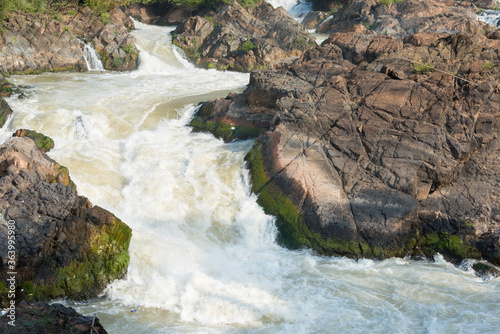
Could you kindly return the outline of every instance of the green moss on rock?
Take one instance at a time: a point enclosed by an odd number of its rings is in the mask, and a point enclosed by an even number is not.
[[[266,213],[276,216],[277,220],[277,226],[279,231],[278,242],[288,248],[296,249],[302,247],[309,247],[321,254],[330,255],[338,255],[359,258],[359,257],[384,258],[401,255],[403,251],[392,250],[388,250],[368,245],[366,242],[361,242],[353,240],[345,240],[324,238],[321,234],[311,231],[304,222],[301,212],[283,192],[279,187],[270,180],[270,178],[264,170],[264,164],[262,156],[262,143],[256,142],[246,157],[249,167],[252,180],[252,189],[258,196],[258,202],[264,209]]]
[[[13,136],[16,137],[27,137],[33,140],[37,146],[41,149],[42,149],[43,153],[47,153],[49,151],[53,148],[54,148],[54,142],[50,137],[46,136],[45,135],[32,130],[22,129],[16,131]]]
[[[60,165],[59,164],[58,170],[59,174],[57,176],[53,181],[55,183],[60,183],[71,188],[76,195],[77,192],[76,186],[75,184],[71,179],[70,177],[68,168],[64,166]]]
[[[212,133],[215,137],[223,139],[226,143],[237,139],[244,140],[258,137],[260,135],[265,131],[259,128],[249,126],[233,125],[227,124],[219,121],[215,121],[205,120],[201,117],[196,117],[190,122],[190,126],[196,131],[204,132],[208,132]]]
[[[95,296],[97,291],[102,291],[106,285],[116,279],[123,278],[126,273],[129,262],[128,250],[132,232],[127,225],[110,213],[112,221],[105,224],[100,228],[94,225],[92,229],[89,246],[83,254],[83,259],[75,259],[65,266],[57,270],[54,281],[45,285],[36,284],[30,281],[23,282],[23,290],[21,298],[30,301],[43,300],[66,297],[76,300],[88,299]],[[105,210],[94,206],[98,210]]]
[[[12,114],[13,111],[12,110],[5,100],[1,97],[0,98],[0,128],[4,126],[6,122],[9,115]]]
[[[431,256],[436,253],[440,253],[447,258],[452,260],[459,261],[469,258],[476,259],[480,259],[481,255],[477,248],[467,244],[456,235],[450,235],[446,233],[441,233],[437,232],[437,233],[428,234],[423,237],[421,241],[421,245],[426,255]]]

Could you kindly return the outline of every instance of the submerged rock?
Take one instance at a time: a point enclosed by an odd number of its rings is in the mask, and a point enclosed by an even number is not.
[[[209,13],[204,16],[194,16],[183,22],[173,33],[173,43],[184,50],[187,56],[198,64],[209,68],[228,69],[238,71],[249,71],[253,69],[267,68],[274,62],[292,56],[298,56],[316,43],[307,30],[294,19],[281,7],[274,9],[266,2],[260,2],[253,8],[243,8],[238,2],[234,1],[232,3],[218,7],[215,12]]]
[[[86,71],[87,67],[83,51],[84,45],[81,41],[91,41],[101,57],[106,69],[115,70],[130,70],[136,68],[138,51],[134,44],[135,38],[129,34],[129,30],[133,28],[133,22],[120,10],[116,8],[110,12],[109,16],[98,16],[87,7],[82,7],[79,12],[74,15],[61,15],[56,19],[52,16],[24,13],[10,13],[4,25],[4,30],[0,39],[0,73],[8,74],[15,73],[39,73],[45,71],[64,71],[69,70]]]
[[[253,189],[265,211],[277,216],[281,242],[290,247],[311,247],[320,253],[373,258],[410,255],[430,257],[437,252],[458,263],[465,258],[483,258],[500,265],[500,171],[499,167],[500,85],[498,78],[500,59],[500,45],[496,39],[489,39],[482,34],[475,36],[430,34],[426,36],[412,36],[404,40],[370,34],[348,33],[335,33],[320,46],[309,50],[294,64],[275,70],[252,72],[249,86],[243,95],[222,101],[216,100],[210,117],[223,121],[229,119],[237,127],[239,115],[246,123],[253,118],[264,117],[269,122],[260,124],[265,133],[258,138],[246,158],[252,175]],[[456,73],[465,80],[456,79]]]
[[[129,260],[128,249],[131,236],[131,229],[111,213],[91,203],[87,198],[77,195],[76,188],[69,175],[68,169],[49,158],[35,142],[42,145],[50,141],[35,132],[22,130],[15,133],[21,137],[13,137],[0,146],[0,254],[3,260],[0,264],[0,282],[2,302],[6,302],[5,289],[9,262],[7,238],[10,230],[14,230],[16,239],[15,248],[16,255],[15,262],[17,299],[38,300],[67,297],[76,300],[94,297],[101,293],[107,284],[125,276]]]
[[[84,316],[76,312],[73,308],[64,306],[57,303],[49,305],[41,302],[33,303],[27,303],[23,301],[16,306],[16,310],[15,327],[9,324],[11,320],[7,314],[0,317],[0,328],[4,334],[25,334],[46,333],[69,334],[108,334],[101,324],[98,318]]]

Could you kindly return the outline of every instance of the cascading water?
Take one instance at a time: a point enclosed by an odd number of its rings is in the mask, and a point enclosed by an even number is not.
[[[500,10],[483,10],[478,14],[478,18],[483,21],[496,27],[500,27]]]
[[[304,0],[265,0],[269,3],[275,8],[282,7],[290,13],[290,15],[297,19],[300,22],[306,14],[312,10],[312,3]]]
[[[103,65],[96,50],[92,47],[91,43],[84,43],[84,47],[83,51],[85,60],[89,71],[103,71],[105,70]]]
[[[379,261],[324,257],[307,250],[292,251],[281,248],[274,241],[276,233],[272,217],[266,216],[249,190],[248,176],[242,159],[253,143],[249,141],[226,144],[209,134],[193,132],[186,126],[198,102],[225,96],[230,91],[241,91],[248,82],[249,75],[193,68],[171,45],[169,34],[171,28],[149,26],[138,23],[135,35],[141,52],[139,70],[128,73],[48,73],[36,76],[12,76],[11,81],[26,87],[27,99],[8,99],[15,113],[0,133],[0,139],[5,140],[16,128],[30,128],[52,137],[57,145],[48,155],[68,167],[80,193],[113,212],[133,228],[130,250],[131,260],[127,279],[117,281],[107,288],[105,296],[82,303],[69,303],[78,310],[89,315],[96,313],[109,333],[356,333],[497,333],[500,314],[500,279],[483,281],[471,271],[463,271],[437,257],[434,263],[395,259]]]

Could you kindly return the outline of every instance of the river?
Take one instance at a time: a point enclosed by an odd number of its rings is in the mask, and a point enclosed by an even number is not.
[[[250,190],[248,174],[243,160],[253,141],[245,141],[226,144],[209,134],[192,132],[187,125],[198,102],[224,96],[231,91],[242,92],[250,75],[194,68],[171,45],[170,28],[150,26],[138,23],[134,34],[141,52],[139,69],[128,73],[101,72],[71,73],[50,73],[34,76],[14,76],[10,78],[13,83],[24,86],[25,98],[10,97],[8,101],[15,113],[0,132],[2,143],[17,128],[27,128],[42,132],[55,140],[56,146],[48,155],[67,167],[81,194],[117,215],[134,230],[130,250],[131,260],[127,277],[110,285],[102,297],[81,303],[63,301],[86,315],[96,314],[109,333],[440,333],[498,333],[500,314],[500,279],[484,280],[475,276],[472,269],[461,270],[437,256],[435,262],[394,259],[378,261],[319,256],[309,250],[291,251],[280,247],[274,242],[276,233],[273,217],[265,215]]]

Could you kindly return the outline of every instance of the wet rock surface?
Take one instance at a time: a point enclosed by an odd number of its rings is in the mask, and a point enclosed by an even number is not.
[[[43,152],[50,148],[51,139],[33,131],[21,130],[0,146],[0,217],[0,254],[2,258],[0,280],[2,287],[7,286],[9,260],[13,260],[7,244],[8,237],[15,235],[16,299],[35,300],[66,297],[78,300],[97,296],[110,281],[124,277],[129,262],[128,247],[131,236],[131,229],[111,213],[91,203],[88,199],[77,194],[75,185],[70,179],[68,170],[48,157]],[[1,289],[2,304],[6,302],[6,289]]]
[[[0,330],[6,334],[36,334],[41,333],[76,334],[89,334],[87,333],[107,334],[107,332],[100,323],[98,318],[91,317],[87,317],[77,313],[73,308],[64,306],[56,303],[51,305],[40,302],[32,303],[21,302],[16,307],[16,313],[15,326],[9,325],[10,319],[7,314],[0,317]]]
[[[135,45],[135,38],[129,34],[129,30],[133,28],[133,23],[118,7],[110,12],[109,18],[103,19],[87,8],[82,8],[80,12],[73,15],[62,16],[58,19],[48,16],[24,13],[9,13],[9,17],[4,26],[4,31],[0,38],[0,73],[37,73],[45,71],[62,71],[69,70],[86,71],[87,67],[83,52],[84,44],[81,42],[91,42],[102,58],[105,68],[111,70],[130,70],[136,68],[138,51]]]

